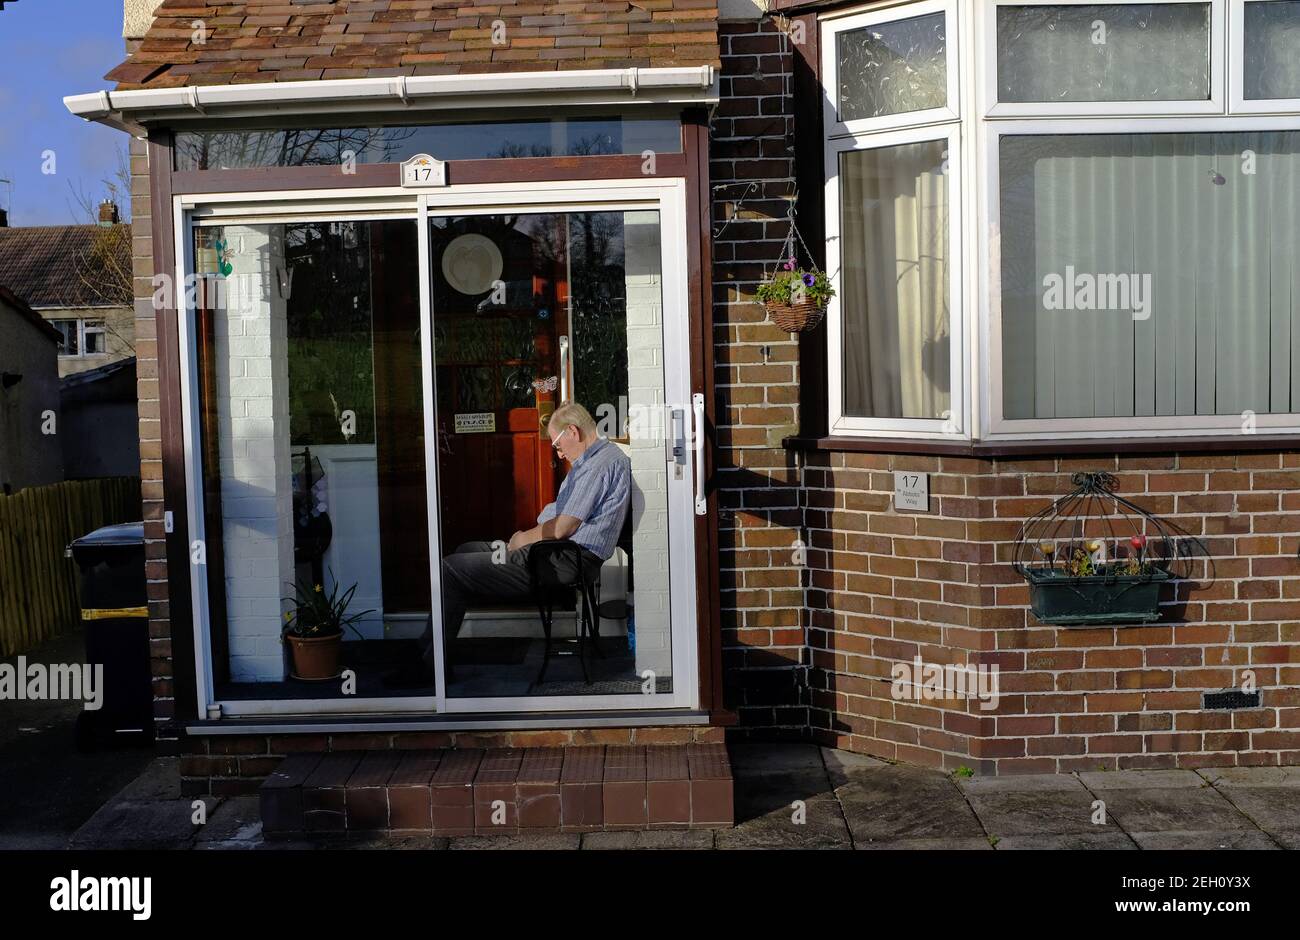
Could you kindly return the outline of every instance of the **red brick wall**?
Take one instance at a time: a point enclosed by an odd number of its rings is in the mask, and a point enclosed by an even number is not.
[[[817,739],[874,755],[947,768],[965,765],[984,773],[1295,763],[1300,757],[1300,559],[1300,452],[1193,454],[992,460],[853,454],[815,454],[809,459],[811,567],[812,723]],[[1207,553],[1164,605],[1162,623],[1150,626],[1082,629],[1042,625],[1027,611],[1028,589],[1010,566],[1011,544],[1025,518],[1070,488],[1070,474],[1084,469],[1115,473],[1121,492],[1199,540]],[[1000,703],[988,713],[974,703],[895,701],[891,695],[891,665],[917,656],[932,663],[996,663],[1000,669]],[[893,469],[919,470],[930,474],[931,513],[899,513],[892,510]],[[1261,708],[1236,711],[1205,711],[1201,693],[1240,686],[1249,668],[1261,693]]]
[[[159,317],[174,316],[174,312],[154,310],[154,266],[152,202],[149,184],[149,165],[145,142],[133,137],[129,142],[132,212],[133,260],[138,405],[142,490],[142,517],[145,523],[146,575],[148,584],[151,667],[153,676],[155,721],[160,724],[174,717],[172,642],[167,583],[168,574],[163,526],[162,443],[157,328]],[[127,50],[132,52],[139,42],[128,42]]]
[[[338,733],[279,735],[257,734],[192,737],[185,739],[180,764],[183,793],[188,796],[209,793],[223,797],[255,793],[262,782],[286,756],[294,753],[359,750],[398,750],[452,748],[549,747],[595,745],[678,745],[696,743],[722,743],[725,730],[719,727],[646,727],[557,730],[462,732]]]
[[[712,124],[710,167],[713,185],[715,362],[719,527],[725,685],[728,705],[738,711],[742,729],[752,726],[791,737],[806,737],[809,715],[805,693],[804,572],[790,563],[801,520],[799,473],[780,441],[796,431],[798,388],[798,343],[767,321],[764,309],[753,301],[754,287],[779,260],[789,231],[788,212],[795,192],[790,42],[771,20],[722,24],[719,32],[722,51],[721,100]]]

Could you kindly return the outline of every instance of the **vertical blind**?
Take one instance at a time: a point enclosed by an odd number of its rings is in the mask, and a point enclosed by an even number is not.
[[[1270,132],[1044,136],[1003,136],[1000,143],[1000,200],[1004,413],[1006,418],[1181,416],[1300,412],[1300,131]],[[1138,296],[1148,309],[1120,309],[1124,287],[1144,292],[1144,281],[1150,296]]]

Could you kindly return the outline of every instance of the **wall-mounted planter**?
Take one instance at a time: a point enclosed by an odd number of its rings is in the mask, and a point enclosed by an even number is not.
[[[1169,524],[1115,493],[1116,479],[1105,471],[1074,474],[1074,489],[1026,521],[1014,545],[1014,567],[1029,585],[1031,610],[1040,622],[1068,626],[1152,624],[1160,619],[1159,601],[1163,584],[1188,575],[1189,565]]]
[[[1123,623],[1150,623],[1159,620],[1159,597],[1162,584],[1172,579],[1170,572],[1158,569],[1150,574],[1076,577],[1062,570],[1029,569],[1025,575],[1030,587],[1031,608],[1037,620],[1049,624],[1086,626]]]

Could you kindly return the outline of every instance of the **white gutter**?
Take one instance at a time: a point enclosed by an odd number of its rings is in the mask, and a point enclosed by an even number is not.
[[[145,124],[200,119],[237,118],[418,109],[533,107],[565,105],[690,104],[716,104],[719,99],[718,77],[713,65],[693,67],[581,70],[257,83],[96,92],[63,98],[71,114],[140,135]]]

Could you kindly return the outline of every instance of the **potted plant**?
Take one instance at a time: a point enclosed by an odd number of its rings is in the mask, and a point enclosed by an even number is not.
[[[346,628],[361,636],[352,625],[373,609],[349,615],[347,611],[357,588],[355,583],[340,595],[337,580],[329,593],[321,586],[300,581],[294,585],[295,595],[285,599],[294,605],[284,616],[283,638],[290,648],[293,666],[292,674],[295,679],[312,680],[331,679],[338,676],[342,637]]]
[[[759,284],[756,290],[757,297],[763,303],[772,322],[786,332],[799,332],[813,329],[819,324],[824,314],[826,305],[835,292],[826,274],[818,270],[808,271],[798,266],[796,258],[791,256],[779,270]]]
[[[1085,626],[1114,623],[1149,623],[1159,620],[1162,585],[1176,577],[1173,568],[1187,566],[1166,523],[1114,493],[1115,478],[1105,473],[1078,473],[1074,478],[1076,489],[1027,521],[1016,543],[1014,567],[1029,584],[1031,609],[1039,621],[1052,624]],[[1116,534],[1127,529],[1130,535]]]

